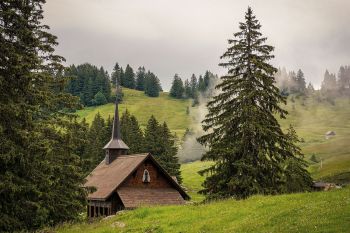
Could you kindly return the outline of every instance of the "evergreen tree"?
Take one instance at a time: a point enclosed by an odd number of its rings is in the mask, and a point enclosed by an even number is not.
[[[192,90],[190,85],[190,81],[189,83],[188,79],[186,79],[184,85],[184,89],[185,97],[188,98],[192,98],[193,94],[192,96]]]
[[[77,66],[77,67],[73,65],[65,70],[65,75],[71,77],[71,79],[68,83],[66,87],[66,91],[72,95],[79,96],[82,104],[88,106],[95,105],[93,100],[95,96],[98,92],[102,92],[108,102],[111,100],[111,86],[109,76],[102,66],[99,70],[97,67],[87,63]]]
[[[147,152],[145,150],[143,133],[136,118],[132,115],[126,110],[123,114],[120,121],[121,125],[121,133],[123,140],[129,147],[130,148],[129,153],[134,154]]]
[[[116,63],[113,69],[112,75],[111,76],[111,80],[113,87],[116,87],[117,83],[120,83],[120,68],[121,68],[118,63]]]
[[[312,95],[315,93],[315,90],[311,82],[309,82],[309,83],[306,90],[307,95],[311,96]]]
[[[333,91],[336,90],[337,86],[336,78],[334,74],[329,73],[329,72],[327,69],[324,75],[324,79],[321,86],[321,91],[325,92],[329,91]]]
[[[111,131],[108,131],[108,127],[106,127],[106,125],[105,121],[101,116],[99,112],[95,115],[94,119],[91,124],[88,135],[87,136],[89,142],[87,148],[87,153],[86,153],[88,157],[86,158],[87,162],[86,163],[89,171],[90,171],[94,168],[104,159],[105,155],[104,151],[102,149],[109,140]]]
[[[145,69],[144,67],[140,67],[139,66],[138,71],[136,75],[137,79],[136,77],[136,90],[144,91],[145,82],[145,78],[146,72],[145,74]]]
[[[200,143],[210,148],[203,156],[203,160],[213,160],[215,164],[201,171],[201,174],[208,174],[202,192],[207,194],[209,198],[232,196],[236,198],[245,198],[254,194],[273,194],[294,191],[302,191],[310,188],[312,181],[306,169],[306,165],[302,157],[301,150],[295,144],[298,139],[292,127],[288,133],[284,133],[274,115],[284,118],[287,112],[280,107],[280,103],[286,103],[285,97],[281,96],[278,88],[274,86],[274,73],[278,70],[267,62],[274,57],[271,53],[274,47],[264,44],[266,40],[259,31],[261,26],[249,7],[245,17],[245,22],[240,23],[240,31],[234,34],[235,38],[229,40],[230,46],[221,58],[229,60],[220,64],[228,69],[228,74],[220,78],[222,82],[217,86],[222,92],[214,97],[208,104],[208,113],[203,123],[203,129],[207,133],[198,139]],[[288,183],[294,183],[298,186],[289,187]],[[297,174],[292,173],[297,170]]]
[[[82,186],[84,179],[80,166],[80,159],[75,153],[76,149],[69,129],[74,126],[73,116],[66,112],[79,107],[78,99],[63,91],[67,81],[66,77],[62,76],[63,70],[61,63],[64,59],[54,53],[54,48],[57,44],[55,36],[49,33],[48,26],[42,24],[43,13],[42,8],[45,1],[41,0],[13,1],[9,0],[2,0],[0,4],[0,67],[0,149],[0,232],[34,231],[45,225],[52,225],[77,219],[79,215],[84,209],[86,202],[86,192]]]
[[[200,74],[198,81],[198,91],[203,93],[204,91],[205,93],[206,88],[204,80],[202,76]]]
[[[92,104],[95,105],[102,105],[107,103],[107,100],[103,93],[100,90],[94,97],[93,101],[92,99]]]
[[[341,92],[339,93],[345,95],[349,96],[350,94],[350,67],[348,66],[341,66],[338,73],[338,78],[337,82],[338,90]]]
[[[120,67],[120,80],[119,85],[121,86],[125,86],[125,84],[124,71],[122,67]]]
[[[301,94],[305,93],[306,85],[306,84],[303,72],[302,72],[300,68],[297,73],[296,79],[298,92]]]
[[[158,78],[151,72],[149,70],[145,77],[145,83],[144,90],[145,94],[151,97],[158,97],[161,90],[160,82]]]
[[[122,85],[123,86],[127,88],[135,89],[135,75],[133,70],[131,66],[128,64],[125,70],[125,72],[123,76],[121,77],[123,78]]]
[[[178,160],[176,156],[177,150],[175,143],[174,136],[170,134],[170,132],[166,124],[160,125],[156,118],[152,115],[149,120],[145,130],[145,147],[146,151],[151,153],[168,173],[173,176],[177,176],[176,177],[180,183],[182,180],[179,169],[180,167]]]
[[[182,81],[180,77],[176,74],[175,74],[172,85],[170,92],[170,96],[178,99],[183,98],[184,94],[184,86]]]
[[[182,184],[182,179],[181,175],[180,168],[179,160],[177,156],[178,149],[176,146],[175,140],[176,136],[172,135],[165,121],[161,127],[160,125],[160,128],[162,135],[164,146],[164,154],[159,155],[159,160],[162,166],[171,176],[175,176],[176,177],[178,182]]]
[[[191,92],[191,97],[194,98],[195,98],[196,93],[198,90],[198,84],[197,79],[195,75],[196,74],[192,74],[190,82]]]

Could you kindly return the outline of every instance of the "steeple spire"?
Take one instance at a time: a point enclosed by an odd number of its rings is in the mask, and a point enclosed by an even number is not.
[[[120,127],[119,117],[118,106],[118,100],[117,95],[119,93],[116,93],[115,111],[114,116],[111,140],[102,148],[106,150],[106,164],[110,164],[118,155],[122,155],[126,154],[129,149],[129,147],[125,144],[121,138]],[[117,85],[116,92],[117,92],[119,88]]]
[[[118,99],[116,96],[115,109],[113,125],[112,134],[112,139],[121,139],[120,126],[119,118],[118,103]]]

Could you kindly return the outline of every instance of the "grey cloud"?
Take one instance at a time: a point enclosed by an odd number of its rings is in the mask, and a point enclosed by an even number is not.
[[[300,68],[305,72],[307,80],[319,87],[325,69],[336,72],[341,64],[350,64],[350,30],[348,24],[350,17],[348,13],[350,6],[350,0],[306,0],[302,1],[288,0],[256,0],[244,1],[222,0],[218,1],[210,0],[175,1],[161,0],[49,0],[45,6],[45,23],[49,25],[53,33],[58,36],[60,44],[57,49],[58,53],[66,58],[68,64],[90,62],[98,65],[102,65],[110,71],[117,60],[124,66],[128,63],[135,67],[142,65],[156,73],[159,77],[165,90],[169,89],[174,74],[179,73],[181,77],[189,78],[192,73],[203,73],[207,69],[222,75],[225,71],[218,67],[219,57],[225,50],[227,46],[227,41],[238,28],[238,23],[243,20],[246,9],[248,5],[252,7],[262,25],[262,33],[268,37],[268,42],[274,46],[276,57],[273,62],[276,66],[283,66],[295,70]]]

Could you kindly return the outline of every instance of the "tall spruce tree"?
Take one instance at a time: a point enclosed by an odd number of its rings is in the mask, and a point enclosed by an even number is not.
[[[144,90],[145,94],[151,97],[157,97],[159,96],[159,92],[162,90],[159,79],[158,78],[155,74],[149,71],[148,71],[146,75],[145,74],[144,86]]]
[[[301,94],[305,93],[306,87],[306,83],[305,79],[304,74],[301,70],[302,69],[299,69],[296,76],[296,80],[297,84],[298,92]]]
[[[139,67],[136,75],[136,90],[144,91],[145,85],[145,74],[146,76],[145,68],[143,67]]]
[[[82,186],[84,178],[80,168],[80,160],[76,153],[76,148],[70,130],[74,124],[73,117],[67,111],[78,107],[78,99],[67,93],[63,92],[67,79],[59,74],[63,74],[62,57],[56,55],[53,48],[57,45],[56,37],[48,32],[49,27],[42,24],[44,0],[29,0],[23,1],[1,0],[0,6],[0,128],[0,232],[32,231],[45,225],[52,225],[66,221],[74,220],[78,218],[85,205],[86,192]]]
[[[183,83],[181,79],[178,75],[179,74],[175,74],[172,84],[172,86],[170,92],[170,96],[179,99],[184,97],[184,87]]]
[[[112,75],[111,76],[111,80],[113,87],[116,87],[117,83],[120,84],[120,68],[121,68],[118,63],[116,63],[113,69]]]
[[[286,103],[285,97],[281,96],[278,88],[274,86],[274,73],[278,70],[268,63],[272,56],[273,47],[265,44],[266,38],[262,37],[260,30],[261,26],[249,6],[245,16],[245,22],[239,24],[240,31],[234,34],[234,39],[229,40],[229,47],[222,57],[227,60],[219,65],[228,69],[228,74],[221,77],[221,83],[215,87],[223,91],[214,97],[208,104],[208,113],[203,123],[203,129],[207,133],[198,139],[200,143],[208,147],[208,151],[203,155],[203,160],[211,160],[216,163],[200,173],[209,175],[203,183],[204,188],[201,192],[207,194],[209,198],[232,196],[236,198],[245,198],[254,194],[274,194],[293,191],[302,191],[311,187],[312,181],[306,169],[306,164],[303,160],[301,150],[294,143],[298,140],[293,129],[289,129],[288,134],[283,132],[275,116],[285,118],[287,112],[280,107],[280,103]],[[289,188],[288,183],[297,183],[298,187]],[[298,174],[293,174],[296,170]]]
[[[123,140],[129,147],[130,148],[129,153],[134,154],[147,152],[145,150],[144,143],[145,145],[143,133],[136,118],[132,115],[126,110],[123,114],[120,121],[121,125],[121,133]]]
[[[177,148],[175,144],[174,136],[170,132],[166,124],[160,125],[156,118],[152,115],[149,120],[145,130],[145,147],[146,151],[151,153],[168,173],[173,176],[176,176],[179,182],[182,182],[180,171],[180,166],[178,160],[176,156],[177,152]]]
[[[131,66],[130,67],[129,63],[125,69],[124,75],[122,76],[123,80],[122,82],[122,86],[133,89],[135,89],[136,82],[135,81],[135,74]]]

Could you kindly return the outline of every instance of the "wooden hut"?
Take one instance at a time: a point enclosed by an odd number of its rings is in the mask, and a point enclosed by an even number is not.
[[[88,201],[87,212],[89,217],[105,216],[115,214],[118,210],[135,208],[141,205],[172,205],[183,204],[190,198],[176,180],[167,173],[154,158],[150,153],[129,155],[128,152],[129,147],[121,140],[119,117],[118,112],[118,103],[116,102],[114,119],[111,139],[103,149],[107,152],[105,158],[88,176],[84,187],[94,187],[96,190],[88,195]]]

